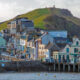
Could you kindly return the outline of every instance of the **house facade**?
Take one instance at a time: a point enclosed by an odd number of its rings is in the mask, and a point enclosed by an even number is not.
[[[49,53],[47,48],[44,48],[47,46],[43,44],[39,44],[38,49],[38,59],[40,59],[40,60],[45,58],[48,57]]]
[[[6,49],[6,40],[2,37],[0,37],[0,52],[3,51],[7,50]]]
[[[18,18],[8,23],[8,25],[7,25],[10,30],[11,35],[12,34],[16,34],[16,32],[29,31],[34,31],[34,25],[33,21],[29,20],[26,18]]]
[[[34,39],[30,39],[32,40],[27,40],[27,58],[33,60],[35,60],[35,54],[36,56],[35,52],[36,54],[36,49]]]
[[[63,50],[58,53],[59,57],[59,62],[62,62],[60,61],[64,62],[68,62],[75,63],[79,62],[80,58],[80,40],[77,38],[73,38],[73,41],[71,45],[66,45],[66,46]]]
[[[44,34],[36,40],[36,52],[37,58],[41,59],[45,58],[49,58],[48,59],[52,57],[54,58],[56,52],[59,53],[56,51],[59,51],[59,48],[56,43],[57,43],[63,42],[60,44],[64,44],[65,43],[66,45],[67,41],[67,38],[66,40],[67,36],[67,32],[56,32],[54,33],[57,34],[56,37],[53,33],[55,32],[49,32],[48,34],[48,32],[44,32]],[[62,39],[61,36],[61,35],[63,35]],[[59,33],[60,35],[59,37],[58,35]],[[64,33],[66,34],[61,34]],[[57,38],[57,42],[56,41]],[[58,54],[57,55],[58,57]]]

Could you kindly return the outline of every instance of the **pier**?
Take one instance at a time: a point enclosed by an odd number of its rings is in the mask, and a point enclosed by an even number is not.
[[[49,63],[38,61],[24,61],[18,62],[19,61],[15,62],[0,62],[0,72],[3,71],[3,72],[6,71],[11,71],[24,72],[41,72],[39,71],[44,72],[44,71],[51,72],[80,72],[80,64],[78,63],[73,64],[69,63]]]
[[[64,63],[55,63],[53,64],[54,70],[52,71],[57,72],[80,72],[80,64],[76,64]]]

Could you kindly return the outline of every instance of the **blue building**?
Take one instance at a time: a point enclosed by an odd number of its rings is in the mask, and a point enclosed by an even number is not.
[[[48,31],[48,34],[54,38],[56,37],[60,37],[67,38],[68,33],[66,32],[68,31]]]
[[[6,40],[2,37],[0,37],[0,51],[5,51],[6,49]]]
[[[40,37],[42,41],[42,44],[48,44],[49,42],[54,43],[54,42],[58,44],[67,44],[69,40],[68,41],[67,34],[68,36],[67,31],[46,31],[45,34],[44,34]]]

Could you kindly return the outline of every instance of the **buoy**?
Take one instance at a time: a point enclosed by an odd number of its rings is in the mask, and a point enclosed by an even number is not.
[[[56,77],[56,76],[57,75],[53,76]]]
[[[45,73],[45,76],[47,76],[47,73]]]
[[[38,76],[40,76],[40,73],[38,73]]]

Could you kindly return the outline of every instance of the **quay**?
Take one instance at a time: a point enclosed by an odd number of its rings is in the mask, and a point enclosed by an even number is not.
[[[80,64],[78,63],[73,64],[69,63],[49,63],[38,61],[16,61],[14,62],[0,62],[0,72],[6,72],[10,71],[23,72],[80,72]]]

